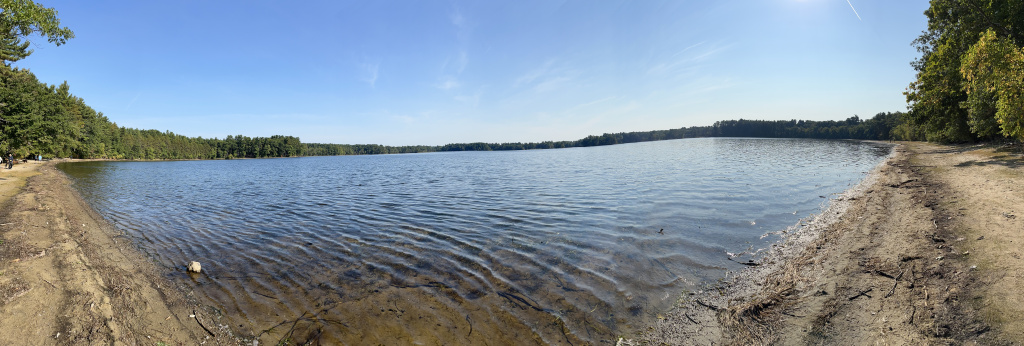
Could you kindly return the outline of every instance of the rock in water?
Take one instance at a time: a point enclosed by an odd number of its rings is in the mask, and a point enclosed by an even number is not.
[[[201,266],[199,262],[193,261],[188,264],[187,268],[189,272],[200,273],[201,271]]]

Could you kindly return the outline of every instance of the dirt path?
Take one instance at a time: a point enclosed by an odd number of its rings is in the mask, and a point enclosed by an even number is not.
[[[682,296],[679,306],[660,323],[643,332],[632,344],[710,344],[847,345],[1018,344],[1024,340],[1024,291],[1017,290],[1023,283],[1024,265],[1019,244],[1024,241],[1024,159],[996,148],[939,146],[923,143],[905,143],[873,176],[873,181],[861,192],[853,191],[836,203],[848,203],[844,210],[828,210],[823,213],[841,215],[837,221],[827,222],[806,241],[807,234],[796,234],[782,247],[764,259],[763,265],[740,273],[729,285],[713,287],[699,294]]]
[[[70,188],[70,181],[50,163],[16,164],[15,169],[0,171],[0,276],[0,331],[0,345],[164,344],[237,343],[219,325],[155,271],[155,267],[121,237]],[[206,328],[219,335],[213,339],[191,315],[197,310]]]

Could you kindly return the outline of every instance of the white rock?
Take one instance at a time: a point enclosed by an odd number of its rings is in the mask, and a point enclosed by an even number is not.
[[[193,261],[188,264],[187,268],[189,272],[201,273],[201,266],[199,262]]]

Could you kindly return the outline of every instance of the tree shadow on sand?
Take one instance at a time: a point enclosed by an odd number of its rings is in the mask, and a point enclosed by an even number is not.
[[[955,165],[955,167],[980,167],[994,165],[1001,166],[1013,169],[1024,167],[1024,157],[1017,155],[1004,153],[1004,154],[992,157],[986,160],[973,160],[960,163]],[[995,152],[1000,152],[1000,149]]]
[[[1024,167],[1024,150],[1019,144],[1011,142],[994,142],[990,143],[974,144],[950,145],[941,147],[931,151],[928,153],[935,154],[962,154],[974,151],[986,149],[990,149],[996,154],[983,159],[966,161],[955,165],[955,167],[978,167],[995,165],[1006,167],[1011,169]]]

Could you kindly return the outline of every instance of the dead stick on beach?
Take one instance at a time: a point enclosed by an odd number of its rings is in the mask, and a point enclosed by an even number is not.
[[[722,309],[719,307],[707,304],[698,299],[696,299],[693,301],[700,305],[709,309],[713,310],[714,311],[718,311]]]
[[[861,296],[865,296],[869,298],[871,298],[871,296],[867,294],[869,292],[873,290],[875,288],[871,287],[866,290],[861,291],[860,290],[858,294],[847,299],[851,301]]]
[[[213,337],[215,337],[217,336],[206,327],[202,324],[198,318],[198,313],[197,315],[196,310],[193,310],[193,317],[202,328],[203,329]]]
[[[887,293],[884,297],[888,297],[892,295],[898,283],[898,281],[903,275],[906,270],[905,269],[900,272],[900,274],[894,279],[894,283],[892,287]]]
[[[40,278],[40,279],[49,284],[54,288],[56,289],[57,287],[52,283],[41,277]]]
[[[684,316],[692,323],[696,325],[698,325],[700,324],[688,315],[689,314],[683,313]]]

